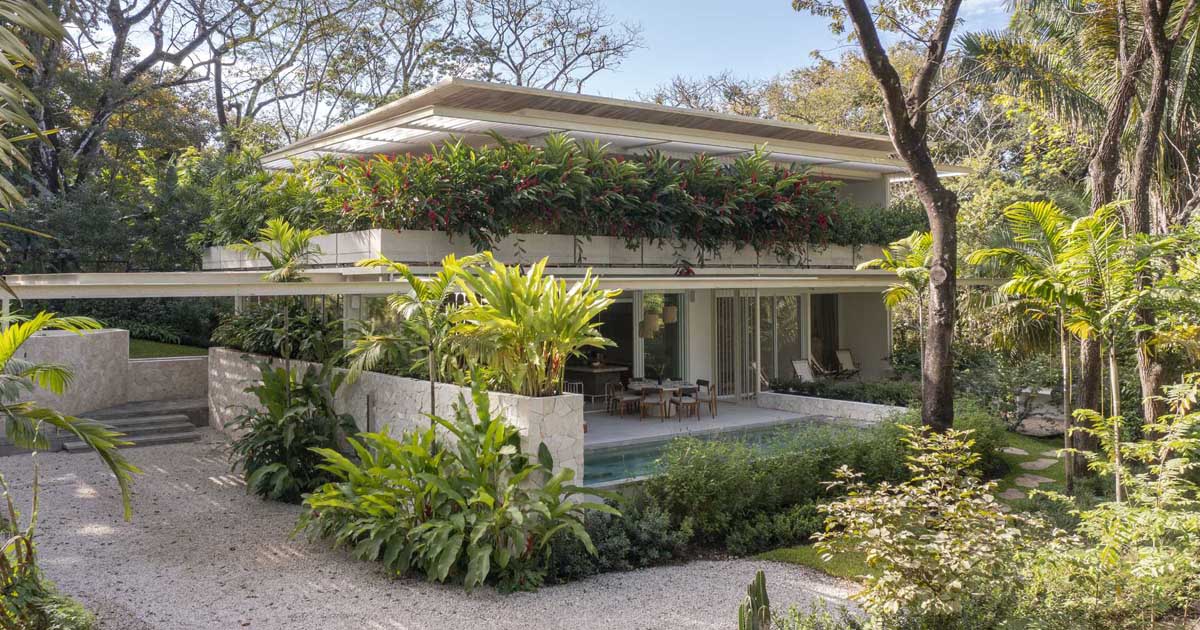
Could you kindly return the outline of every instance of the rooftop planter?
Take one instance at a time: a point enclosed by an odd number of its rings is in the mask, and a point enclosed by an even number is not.
[[[595,236],[619,238],[627,248],[641,248],[645,242],[680,244],[671,261],[693,266],[743,255],[801,259],[813,244],[887,243],[924,222],[921,212],[852,208],[838,199],[837,184],[771,162],[765,152],[744,155],[727,164],[704,154],[681,162],[656,153],[638,157],[609,154],[603,146],[550,135],[543,148],[498,139],[495,145],[478,149],[457,141],[435,148],[430,155],[315,161],[298,164],[295,171],[241,177],[228,181],[230,203],[218,209],[209,222],[208,243],[221,244],[251,238],[266,217],[282,216],[298,227],[321,227],[332,233],[374,228],[441,231],[460,238],[473,249],[507,253],[513,235],[565,235],[572,238],[572,251],[586,246],[576,237]]]

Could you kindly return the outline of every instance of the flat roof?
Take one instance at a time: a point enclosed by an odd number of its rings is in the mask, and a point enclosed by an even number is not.
[[[227,271],[42,274],[10,275],[6,279],[18,299],[68,299],[178,297],[223,297],[301,295],[384,295],[403,290],[408,284],[398,277],[370,269],[352,267],[305,271],[306,282],[279,283],[262,280],[263,271]],[[631,290],[761,289],[792,289],[833,292],[880,291],[896,281],[892,273],[875,270],[830,269],[826,270],[804,270],[803,274],[756,274],[747,271],[685,277],[666,274],[606,273],[599,276],[601,288]],[[582,277],[587,268],[563,268],[552,271],[554,276],[569,281]],[[418,275],[432,275],[435,269],[413,267]],[[4,303],[12,299],[7,293],[0,293]]]
[[[802,124],[580,94],[498,84],[454,78],[439,83],[263,156],[266,168],[290,169],[292,160],[311,159],[327,155],[366,156],[427,152],[431,146],[459,136],[475,144],[488,144],[492,132],[510,139],[534,142],[550,133],[563,133],[579,140],[604,142],[613,152],[635,154],[655,150],[680,158],[702,153],[725,159],[764,147],[777,162],[810,165],[816,172],[835,177],[866,179],[907,174],[904,163],[895,157],[892,142],[887,136],[852,132],[833,132]],[[968,172],[960,167],[943,166],[938,168],[947,176]]]

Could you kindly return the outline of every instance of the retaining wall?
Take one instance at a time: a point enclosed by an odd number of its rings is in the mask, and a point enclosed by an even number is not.
[[[756,397],[756,402],[759,407],[792,412],[803,415],[827,416],[835,418],[855,420],[867,424],[875,424],[898,414],[906,413],[909,409],[905,407],[805,396],[772,392],[759,392]]]
[[[493,392],[489,398],[494,412],[503,413],[522,435],[522,450],[536,454],[539,444],[545,443],[558,468],[565,467],[575,470],[577,483],[582,479],[584,444],[583,421],[583,396],[575,394],[536,398]],[[365,371],[354,383],[342,387],[334,396],[338,411],[352,414],[361,430],[386,431],[397,437],[407,430],[422,430],[428,427],[429,385],[426,381]],[[210,426],[221,430],[244,409],[257,407],[256,397],[242,390],[259,380],[259,368],[242,357],[266,358],[226,348],[210,348],[208,360],[208,393]],[[463,395],[470,405],[470,389],[455,385],[440,383],[436,387],[436,415],[449,418],[453,416],[453,404]],[[293,360],[293,369],[303,369],[314,364]],[[273,359],[272,363],[281,364],[283,360]]]

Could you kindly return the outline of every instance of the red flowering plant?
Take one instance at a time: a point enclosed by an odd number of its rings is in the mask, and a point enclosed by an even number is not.
[[[371,228],[435,230],[468,237],[476,249],[490,249],[502,238],[519,232],[621,237],[633,248],[643,242],[669,243],[698,255],[701,263],[729,245],[794,259],[810,244],[888,242],[901,227],[911,232],[909,217],[897,222],[880,213],[856,213],[848,228],[840,219],[849,208],[837,199],[837,183],[810,177],[806,172],[772,163],[767,152],[756,151],[726,162],[704,154],[682,161],[654,151],[642,156],[616,156],[598,142],[581,142],[564,135],[551,134],[538,147],[497,137],[485,147],[475,147],[460,139],[433,147],[429,154],[328,161],[274,174],[277,187],[292,191],[280,198],[296,199],[295,190],[306,190],[307,209],[299,221],[288,208],[257,209],[258,216],[286,215],[294,225],[340,231]],[[234,226],[249,224],[248,220],[219,217],[215,220]],[[218,207],[215,215],[238,212]]]

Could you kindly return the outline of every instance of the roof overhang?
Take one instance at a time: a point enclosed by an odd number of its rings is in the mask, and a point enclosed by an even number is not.
[[[6,278],[19,300],[175,297],[227,297],[305,295],[385,295],[404,290],[408,284],[396,277],[370,269],[347,268],[311,271],[304,274],[305,282],[281,283],[264,281],[261,271],[109,273],[11,275]],[[600,276],[600,286],[608,289],[670,291],[713,289],[797,289],[815,292],[854,292],[879,291],[895,283],[894,274],[876,270],[831,269],[827,270],[802,270],[787,274],[753,274],[740,270],[725,270],[721,273],[691,276],[638,273],[611,273]],[[568,281],[582,277],[587,270],[583,268],[562,268],[553,270],[553,275]],[[433,274],[433,268],[413,268],[418,275]]]
[[[451,79],[403,98],[330,129],[263,156],[264,166],[276,169],[291,168],[293,161],[329,156],[365,156],[427,153],[430,147],[457,137],[480,146],[493,141],[491,134],[535,144],[550,133],[562,133],[584,141],[598,141],[615,153],[638,154],[655,150],[680,159],[703,153],[725,160],[763,147],[776,162],[808,166],[819,174],[845,179],[868,179],[906,175],[905,164],[894,157],[891,139],[881,135],[826,131],[800,124],[599,97],[457,79]],[[966,173],[965,169],[942,165],[939,170],[948,175]]]

